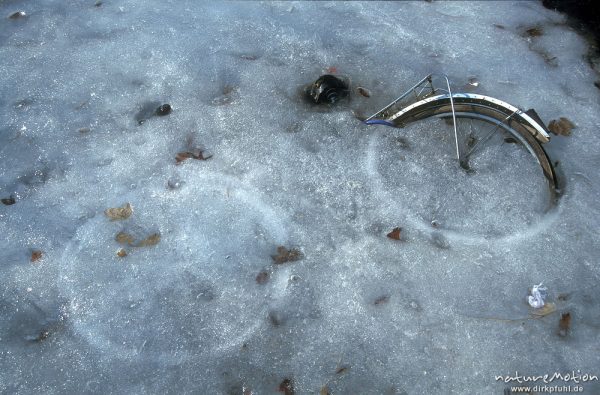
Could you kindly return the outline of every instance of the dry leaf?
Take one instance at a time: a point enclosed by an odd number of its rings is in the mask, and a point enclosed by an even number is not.
[[[543,35],[543,29],[540,27],[533,27],[526,30],[525,31],[525,35],[531,37],[538,37]]]
[[[553,120],[549,122],[548,129],[556,135],[560,135],[569,136],[571,133],[571,131],[575,126],[570,120],[562,116],[559,120]]]
[[[145,239],[139,242],[135,247],[152,246],[158,244],[160,241],[161,237],[159,233],[154,233],[149,236]]]
[[[401,234],[402,228],[398,227],[395,227],[391,232],[387,234],[387,237],[396,240],[400,240],[401,238]]]
[[[117,251],[117,256],[121,258],[126,257],[128,255],[125,249],[122,248]]]
[[[559,321],[559,333],[558,331],[559,336],[563,337],[567,336],[568,333],[570,329],[571,323],[571,315],[568,311],[567,313],[563,313]]]
[[[127,219],[128,218],[132,215],[133,211],[133,209],[130,203],[126,203],[123,207],[115,208],[110,208],[106,210],[105,211],[105,215],[111,219],[111,221]]]
[[[31,255],[30,262],[35,262],[41,259],[43,254],[42,251],[38,250],[34,250]]]
[[[277,255],[272,255],[272,259],[274,260],[276,264],[281,264],[292,261],[296,261],[302,258],[302,254],[299,250],[294,248],[289,250],[283,246],[279,246],[277,249]]]
[[[357,92],[364,97],[368,98],[371,97],[371,94],[369,90],[365,88],[359,86],[358,88],[357,86]]]
[[[328,388],[326,384],[325,386],[323,386],[320,390],[319,395],[330,395],[329,389]]]
[[[212,157],[212,155],[210,154],[205,154],[205,150],[195,149],[191,151],[186,151],[180,152],[176,155],[175,159],[177,164],[181,163],[187,159],[192,158],[198,160],[206,160]]]
[[[122,244],[126,244],[133,245],[135,240],[134,237],[125,232],[120,232],[116,235],[115,239],[118,243]]]
[[[285,378],[280,384],[278,390],[279,392],[283,392],[286,395],[294,395],[295,393],[291,379],[290,379]]]

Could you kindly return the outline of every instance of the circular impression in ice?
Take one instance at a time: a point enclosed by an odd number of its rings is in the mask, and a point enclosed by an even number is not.
[[[529,237],[549,227],[558,217],[560,206],[550,210],[550,193],[545,179],[537,162],[525,149],[506,142],[486,146],[470,159],[471,170],[467,171],[460,167],[455,156],[453,135],[439,125],[443,120],[430,119],[403,129],[382,129],[370,138],[365,164],[373,189],[386,206],[383,211],[409,223],[412,227],[425,232],[440,231],[447,237],[468,244],[495,241],[506,241]]]
[[[150,198],[157,202],[140,209],[133,200],[134,214],[128,220],[111,222],[102,215],[96,215],[80,227],[64,253],[60,280],[71,301],[71,322],[76,333],[81,336],[100,354],[131,361],[176,364],[190,358],[201,358],[239,346],[257,330],[267,312],[262,288],[256,286],[255,275],[269,261],[273,245],[285,244],[286,234],[281,214],[262,199],[260,192],[240,185],[240,181],[223,175],[194,175],[196,188],[187,187],[177,191],[162,191]],[[160,231],[162,240],[155,246],[134,248],[126,247],[129,253],[125,258],[116,257],[118,247],[114,234],[129,227],[142,231]]]

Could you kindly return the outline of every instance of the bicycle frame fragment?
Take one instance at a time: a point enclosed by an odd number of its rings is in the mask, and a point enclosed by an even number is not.
[[[541,144],[551,141],[549,131],[533,109],[524,111],[506,102],[489,96],[469,93],[452,93],[447,76],[430,74],[418,82],[399,97],[364,121],[368,125],[380,124],[393,127],[403,127],[410,123],[434,116],[449,118],[451,113],[453,125],[457,159],[464,168],[468,157],[477,146],[470,147],[469,151],[462,155],[459,142],[456,119],[457,115],[477,114],[478,118],[496,125],[485,137],[478,141],[476,145],[487,141],[501,125],[513,131],[515,135],[538,161],[553,190],[557,188],[556,176],[551,162]],[[445,81],[446,88],[436,88],[433,83],[433,76],[442,77]]]
[[[416,117],[416,113],[421,113],[424,109],[449,101],[452,109],[454,128],[454,135],[456,142],[458,159],[460,160],[460,154],[458,150],[458,137],[456,127],[456,118],[455,103],[467,103],[484,107],[489,107],[506,114],[505,122],[514,117],[518,119],[540,143],[547,143],[550,139],[549,131],[533,109],[524,111],[504,101],[488,96],[471,93],[452,93],[447,75],[440,75],[446,82],[447,89],[433,87],[433,74],[429,74],[398,98],[365,120],[367,125],[380,124],[389,126],[402,127],[408,124],[425,118],[424,116]],[[415,97],[413,102],[402,107],[399,103],[406,99],[412,92]],[[435,95],[440,92],[446,92],[440,95]]]

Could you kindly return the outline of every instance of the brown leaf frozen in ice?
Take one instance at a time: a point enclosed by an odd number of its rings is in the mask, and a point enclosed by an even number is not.
[[[350,369],[350,366],[348,365],[344,365],[337,368],[335,373],[338,374],[342,374],[346,372]]]
[[[176,163],[178,164],[186,160],[187,159],[192,158],[198,160],[206,160],[212,157],[212,155],[208,153],[207,154],[205,150],[197,149],[192,149],[194,150],[179,152],[176,156]]]
[[[367,98],[371,97],[371,94],[369,90],[363,87],[360,86],[356,88],[357,92],[362,96]]]
[[[402,228],[398,227],[395,227],[391,232],[387,234],[387,237],[394,240],[400,240],[401,238],[401,234]]]
[[[131,235],[123,231],[121,231],[116,235],[115,239],[118,243],[122,244],[126,244],[133,247],[137,247],[152,246],[158,244],[160,241],[161,237],[159,233],[154,233],[150,235],[146,238],[136,243],[135,238]]]
[[[528,37],[539,37],[543,35],[545,33],[544,32],[542,28],[543,27],[535,26],[525,30],[524,35]]]
[[[324,385],[320,390],[319,395],[331,395],[329,391],[329,389],[327,385]]]
[[[186,160],[187,159],[192,157],[190,152],[180,152],[178,154],[177,152],[175,159],[176,159],[176,163],[178,164]]]
[[[118,243],[123,244],[133,245],[135,241],[134,237],[127,233],[122,231],[123,232],[119,232],[116,236],[115,239]]]
[[[293,248],[289,250],[283,246],[279,246],[277,249],[277,255],[272,255],[272,258],[276,264],[281,264],[292,261],[296,261],[302,258],[302,253],[297,249]]]
[[[563,337],[567,336],[571,326],[571,314],[568,312],[562,314],[560,319],[559,322],[559,330],[558,332],[559,336]]]
[[[104,211],[105,215],[111,219],[111,221],[127,219],[128,218],[132,215],[133,211],[133,209],[130,203],[126,203],[123,207],[114,208],[110,208]]]
[[[548,125],[548,129],[556,135],[570,136],[571,131],[575,126],[570,120],[562,116],[559,120],[552,120]]]
[[[158,244],[160,241],[161,237],[159,233],[153,233],[145,239],[136,244],[136,247],[151,246]]]
[[[117,251],[117,256],[121,258],[123,258],[127,256],[128,255],[125,249],[122,248]]]
[[[284,394],[285,395],[294,395],[295,393],[294,387],[291,379],[285,378],[280,384],[278,390],[279,392],[283,392]]]
[[[43,252],[39,250],[33,250],[31,254],[30,262],[35,262],[39,261],[42,257],[43,256]]]

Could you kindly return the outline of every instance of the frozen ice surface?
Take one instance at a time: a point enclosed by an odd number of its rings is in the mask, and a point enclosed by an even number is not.
[[[0,1],[0,198],[15,197],[16,204],[0,206],[0,394],[168,393],[241,394],[244,387],[254,394],[275,394],[284,378],[291,379],[297,394],[317,393],[325,384],[332,394],[502,393],[506,385],[493,379],[497,375],[569,372],[600,374],[598,279],[600,254],[599,91],[593,83],[598,77],[586,59],[589,44],[566,24],[566,18],[533,2],[227,2],[106,0],[96,7],[94,1]],[[472,158],[473,173],[466,173],[455,161],[451,127],[435,118],[400,129],[362,125],[351,112],[372,113],[430,72],[447,73],[456,90],[464,89],[472,77],[479,81],[476,91],[537,111],[546,122],[565,115],[578,126],[569,137],[554,137],[548,149],[566,183],[557,208],[548,211],[542,175],[534,159],[523,149],[508,143],[489,145]],[[306,103],[300,89],[330,69],[372,92],[370,99],[356,94],[327,111]],[[558,312],[539,319],[528,319],[527,287],[543,281]],[[159,244],[141,247],[121,246],[114,238],[123,231],[139,240],[160,233]],[[271,258],[280,246],[300,249],[303,259],[278,265]],[[129,220],[110,221],[102,212],[129,202],[135,209]],[[206,161],[190,158],[176,166],[176,153],[196,148],[207,149],[214,156]],[[571,312],[572,324],[566,339],[556,335],[561,312]],[[165,117],[155,116],[152,109],[168,102],[174,111]],[[400,242],[385,237],[395,227],[402,227]],[[585,384],[586,393],[600,393],[599,382]],[[30,263],[32,250],[42,250],[42,259]],[[19,9],[27,13],[20,19],[6,18]],[[527,35],[532,26],[542,29],[543,35]]]

